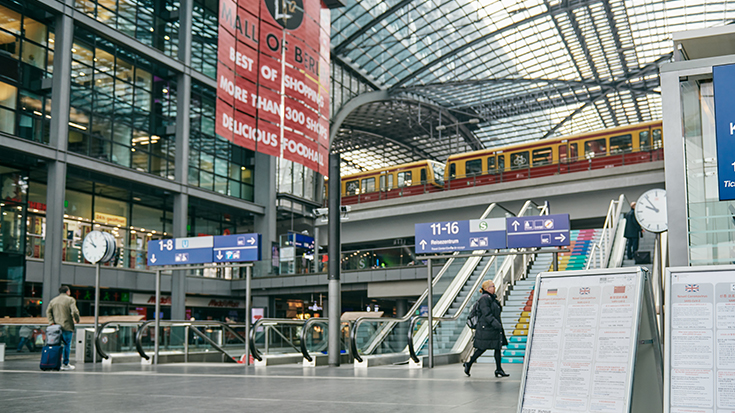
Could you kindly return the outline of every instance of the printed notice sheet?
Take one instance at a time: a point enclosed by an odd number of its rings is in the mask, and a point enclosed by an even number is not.
[[[628,407],[630,384],[628,380],[637,324],[637,313],[636,300],[638,293],[637,274],[590,275],[567,277],[545,277],[541,279],[530,347],[530,352],[522,403],[522,413],[604,412],[624,413]]]
[[[669,377],[670,411],[674,413],[735,413],[735,271],[720,271],[702,273],[673,273],[671,281],[671,312],[670,316],[669,351],[670,373]]]

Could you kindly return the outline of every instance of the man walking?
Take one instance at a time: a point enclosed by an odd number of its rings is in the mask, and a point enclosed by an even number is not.
[[[61,286],[59,289],[59,295],[50,301],[47,310],[47,314],[49,325],[60,324],[62,331],[62,337],[64,342],[63,357],[61,370],[72,370],[76,368],[69,364],[70,350],[73,334],[75,324],[80,322],[79,312],[76,305],[76,300],[72,297],[68,286]]]
[[[628,260],[634,259],[634,256],[638,249],[639,243],[639,239],[641,235],[641,227],[635,216],[635,210],[636,202],[631,202],[630,206],[631,210],[625,214],[626,222],[624,233],[624,237],[627,239],[626,256]]]

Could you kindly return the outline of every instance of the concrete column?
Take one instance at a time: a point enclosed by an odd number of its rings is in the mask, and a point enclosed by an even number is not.
[[[277,241],[277,233],[276,220],[277,216],[276,203],[276,158],[266,154],[255,152],[255,163],[254,176],[255,180],[254,193],[254,202],[258,205],[266,207],[264,215],[255,215],[254,220],[254,232],[262,234],[262,261],[268,263],[259,269],[255,268],[256,274],[260,271],[271,268],[270,262],[271,256],[271,243]]]
[[[396,302],[396,317],[402,317],[407,314],[408,308],[408,300],[406,299],[397,299]]]
[[[329,235],[328,254],[328,335],[328,362],[330,366],[340,366],[341,336],[341,287],[340,283],[341,239],[340,204],[341,204],[340,165],[341,159],[338,153],[329,155],[329,197],[328,201],[329,213],[328,231]]]
[[[55,53],[52,84],[52,99],[50,129],[50,145],[58,151],[57,159],[47,163],[46,236],[44,257],[42,305],[43,316],[51,299],[57,295],[61,282],[60,278],[62,259],[62,241],[65,237],[63,226],[64,205],[67,167],[65,154],[68,146],[68,128],[70,105],[71,83],[71,68],[73,37],[73,19],[69,16],[64,14],[57,17],[55,24],[55,49],[62,52]]]
[[[179,15],[180,28],[179,33],[179,45],[178,56],[185,66],[185,71],[177,75],[177,109],[176,128],[175,181],[185,187],[188,183],[188,172],[190,121],[191,81],[190,66],[191,62],[192,22],[192,0],[182,0],[180,4]],[[183,320],[185,316],[186,271],[175,271],[172,276],[171,293],[172,304],[171,315],[171,320]],[[175,238],[188,237],[188,193],[176,193],[174,197],[174,204],[173,233]]]

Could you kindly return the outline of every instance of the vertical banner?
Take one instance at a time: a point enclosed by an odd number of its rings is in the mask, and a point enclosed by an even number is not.
[[[717,151],[717,161],[719,188],[719,201],[735,200],[735,71],[735,65],[727,65],[723,66],[713,66],[714,103]]]
[[[330,11],[318,0],[220,0],[219,24],[216,122],[216,134],[237,145],[274,156],[282,156],[326,176],[328,172],[329,125]]]

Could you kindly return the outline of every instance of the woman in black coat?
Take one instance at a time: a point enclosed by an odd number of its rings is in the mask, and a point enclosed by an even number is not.
[[[476,350],[469,361],[463,364],[466,375],[470,377],[470,370],[473,363],[488,349],[494,349],[494,356],[496,364],[496,369],[495,373],[496,377],[506,377],[510,375],[505,373],[501,366],[501,347],[506,343],[500,316],[502,310],[495,294],[495,286],[492,281],[487,280],[482,283],[480,291],[482,295],[479,300],[480,315],[475,333],[474,346]]]

